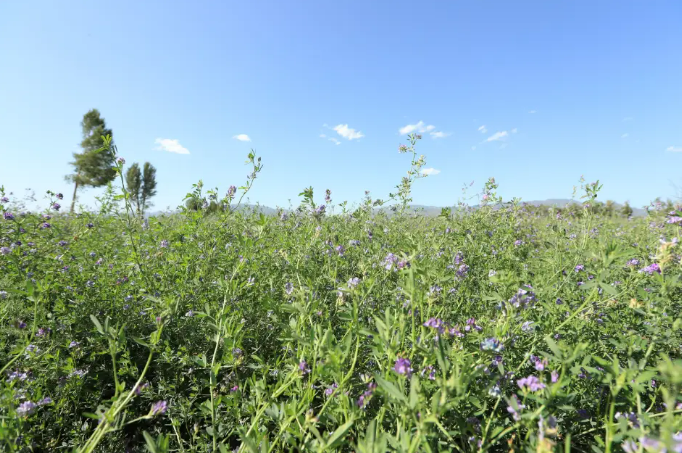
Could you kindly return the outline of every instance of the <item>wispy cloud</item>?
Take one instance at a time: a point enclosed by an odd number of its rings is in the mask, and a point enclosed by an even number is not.
[[[181,145],[177,139],[170,139],[158,138],[154,141],[158,146],[154,149],[172,153],[181,154],[190,154],[189,150]]]
[[[430,132],[435,130],[435,126],[431,125],[427,125],[422,121],[417,122],[419,123],[413,124],[409,124],[399,129],[400,135],[406,135],[414,132],[423,133]]]
[[[499,131],[501,132],[497,132],[485,140],[487,142],[498,141],[505,140],[508,136],[509,135],[507,131]]]
[[[428,125],[421,120],[415,124],[409,124],[399,129],[399,135],[405,135],[410,134],[416,132],[421,134],[428,133],[435,139],[440,138],[444,138],[452,134],[441,131],[435,131],[436,127],[433,125]]]
[[[675,146],[671,146],[667,148],[666,151],[671,152],[682,152],[682,147]]]
[[[341,143],[342,142],[337,139],[332,137],[333,138],[329,138],[328,140],[334,142],[336,145],[340,145]]]
[[[630,135],[627,133],[625,133],[621,135],[621,138],[626,138]]]
[[[535,114],[536,112],[536,110],[531,110],[527,113],[531,114]]]
[[[251,140],[251,138],[246,134],[239,134],[234,136],[231,138],[241,141],[250,142]]]
[[[487,133],[487,129],[485,125],[481,125],[483,126],[480,126],[477,130],[482,133]]]
[[[326,134],[320,134],[319,137],[322,138],[326,138]]]
[[[349,140],[358,139],[364,137],[364,134],[361,132],[348,127],[348,124],[339,124],[333,128],[340,136]]]
[[[422,170],[422,174],[427,175],[436,175],[440,173],[440,170],[438,170],[434,168],[427,168]]]

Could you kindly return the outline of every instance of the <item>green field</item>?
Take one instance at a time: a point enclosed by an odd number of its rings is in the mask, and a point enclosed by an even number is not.
[[[682,399],[680,251],[679,213],[651,210],[646,218],[633,219],[595,214],[588,205],[597,199],[598,184],[584,184],[586,206],[569,212],[504,203],[497,196],[493,179],[485,186],[482,206],[454,209],[434,219],[401,211],[409,199],[410,178],[399,187],[397,210],[390,217],[373,209],[382,204],[371,198],[353,208],[327,201],[322,209],[311,189],[305,190],[300,209],[272,217],[233,209],[249,183],[225,198],[196,186],[188,209],[143,220],[135,215],[125,194],[105,199],[100,211],[68,215],[55,211],[56,194],[43,213],[21,213],[4,201],[0,230],[0,329],[0,439],[4,451],[244,451],[355,451],[359,452],[514,451],[682,451]]]

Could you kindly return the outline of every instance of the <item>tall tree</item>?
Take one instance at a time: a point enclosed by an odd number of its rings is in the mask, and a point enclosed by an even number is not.
[[[127,189],[130,195],[131,202],[135,205],[138,215],[143,215],[147,208],[151,206],[150,199],[156,195],[156,168],[148,162],[145,162],[142,172],[137,162],[130,166],[126,173],[126,181]]]
[[[71,164],[74,168],[75,173],[66,177],[75,184],[72,202],[70,211],[74,211],[77,196],[77,192],[80,187],[101,187],[114,180],[117,171],[113,168],[115,156],[109,149],[102,149],[104,142],[103,137],[114,135],[111,129],[107,129],[105,121],[97,109],[92,109],[85,114],[81,123],[83,138],[80,145],[84,152],[73,154],[74,160]]]
[[[633,209],[630,206],[628,201],[626,201],[623,206],[621,210],[622,215],[626,217],[630,217],[633,213]]]

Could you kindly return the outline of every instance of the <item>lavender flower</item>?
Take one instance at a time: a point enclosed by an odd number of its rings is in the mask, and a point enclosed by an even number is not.
[[[554,370],[551,373],[551,382],[554,383],[558,382],[559,376],[559,375],[558,371]]]
[[[401,375],[406,375],[407,377],[411,376],[412,371],[414,371],[410,367],[411,363],[409,359],[402,358],[398,358],[395,363],[394,367],[394,371]]]
[[[308,369],[308,364],[304,360],[300,362],[298,366],[299,370],[303,375],[307,374],[311,371],[309,367]]]
[[[80,346],[80,343],[74,340],[70,342],[69,347],[70,349],[73,348]]]
[[[541,383],[539,379],[533,375],[529,375],[528,377],[517,380],[517,385],[522,389],[530,390],[531,392],[535,392],[542,389],[546,387],[545,384]]]
[[[347,284],[349,288],[351,288],[352,289],[357,287],[360,282],[360,280],[358,277],[354,277],[350,279],[349,279]]]
[[[652,275],[654,272],[661,273],[660,267],[657,263],[653,263],[639,270],[640,273],[646,273],[650,275]]]
[[[499,339],[493,338],[488,338],[482,341],[480,346],[481,350],[488,350],[496,352],[500,352],[504,350],[504,345],[500,343]]]
[[[584,270],[584,265],[580,264],[579,264],[575,266],[574,271],[577,273]]]
[[[45,397],[37,403],[39,407],[40,406],[50,404],[54,401],[49,397]]]
[[[125,160],[123,157],[119,157],[117,160],[117,163],[121,165],[124,165],[126,161]]]
[[[372,397],[373,393],[377,386],[375,383],[371,382],[369,383],[368,384],[368,388],[359,398],[357,402],[358,406],[363,409],[368,405],[369,401]]]
[[[37,407],[38,406],[34,403],[30,401],[26,401],[20,405],[17,409],[16,411],[18,416],[23,417],[29,415],[33,413]]]
[[[3,255],[7,255],[11,253],[11,249],[7,247],[1,247],[0,249],[0,253]]]
[[[165,413],[167,409],[167,402],[163,400],[162,400],[153,404],[151,410],[151,415],[154,416],[160,415]]]
[[[13,220],[15,218],[13,214],[11,212],[7,211],[3,213],[5,221],[6,220]]]
[[[163,248],[168,248],[169,246],[169,242],[165,239],[160,242],[160,247]]]
[[[465,264],[461,264],[458,269],[456,273],[456,276],[461,279],[465,278],[467,275],[469,271],[469,266]]]
[[[335,383],[326,389],[325,390],[325,395],[329,397],[330,396],[333,394],[334,390],[338,388],[338,384]]]
[[[285,292],[289,295],[291,295],[294,289],[294,287],[292,283],[291,282],[287,282],[285,285]]]
[[[60,204],[55,202],[54,204],[53,202],[52,208],[53,210],[58,211],[60,210],[61,206]]]

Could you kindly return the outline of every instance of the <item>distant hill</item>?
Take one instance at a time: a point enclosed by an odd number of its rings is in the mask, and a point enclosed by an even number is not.
[[[562,208],[571,203],[578,203],[574,200],[566,199],[549,199],[545,200],[536,200],[521,202],[534,206],[538,206],[542,205],[551,206]],[[410,212],[418,211],[428,217],[434,217],[440,215],[441,211],[443,207],[423,205],[409,205]],[[255,209],[267,216],[272,216],[277,214],[278,210],[267,206],[246,204],[239,207],[238,211],[250,210]],[[169,212],[165,211],[147,212],[144,216],[149,217],[172,214],[174,211]],[[644,209],[632,207],[633,211],[633,217],[645,216],[646,212]],[[392,214],[390,207],[381,207],[375,211],[383,211],[390,215]],[[621,209],[623,205],[615,202],[616,211]],[[284,212],[289,212],[290,210],[284,208]],[[479,207],[475,204],[474,208]]]

